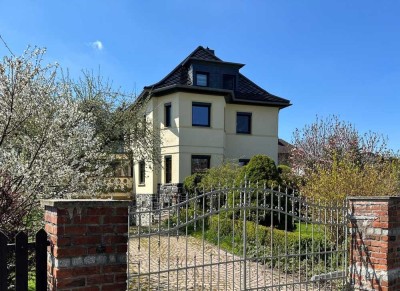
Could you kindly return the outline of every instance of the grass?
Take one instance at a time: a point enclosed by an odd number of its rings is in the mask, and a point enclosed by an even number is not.
[[[322,226],[318,225],[314,225],[309,223],[307,224],[303,222],[299,223],[298,221],[296,224],[295,222],[296,227],[294,231],[292,232],[297,233],[301,232],[299,233],[306,235],[312,235],[314,232],[314,235],[319,234],[323,234],[324,232],[324,230]]]
[[[28,291],[35,291],[36,289],[36,281],[35,272],[30,272],[28,275]]]
[[[36,289],[35,280],[29,280],[28,283],[28,291],[35,291]]]

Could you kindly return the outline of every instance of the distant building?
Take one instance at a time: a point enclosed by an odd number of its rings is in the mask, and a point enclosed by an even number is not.
[[[292,149],[293,149],[293,145],[292,145],[284,140],[282,139],[278,139],[278,164],[287,165],[289,166],[290,164],[290,160],[289,160]]]

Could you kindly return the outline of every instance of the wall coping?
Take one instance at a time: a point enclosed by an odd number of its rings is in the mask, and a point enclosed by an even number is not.
[[[351,196],[347,197],[347,200],[350,201],[356,200],[357,201],[377,201],[394,200],[400,200],[400,196]]]
[[[60,208],[81,207],[128,207],[131,203],[131,201],[125,200],[98,199],[50,199],[46,200],[41,200],[40,202],[42,207],[47,206]]]

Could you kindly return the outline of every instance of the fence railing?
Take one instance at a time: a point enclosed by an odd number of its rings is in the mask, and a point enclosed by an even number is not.
[[[13,272],[8,267],[8,258],[11,254],[15,254],[15,291],[27,291],[28,289],[29,255],[28,251],[34,250],[35,254],[35,271],[36,275],[35,279],[36,283],[36,290],[47,290],[47,247],[49,244],[47,240],[47,233],[42,229],[36,233],[35,242],[28,242],[28,237],[26,233],[20,231],[15,238],[15,243],[9,243],[9,238],[0,231],[0,291],[8,291],[8,277],[10,272]]]

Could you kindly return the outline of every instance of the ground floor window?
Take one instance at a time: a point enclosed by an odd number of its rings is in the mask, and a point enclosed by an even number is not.
[[[203,172],[210,168],[210,158],[212,158],[208,155],[192,155],[191,162],[191,171],[192,175],[194,173]]]
[[[133,170],[132,167],[132,163],[128,160],[119,159],[111,162],[110,164],[111,170],[112,168],[113,177],[132,177]]]
[[[239,159],[239,166],[245,166],[249,163],[250,159]]]
[[[170,156],[166,156],[165,159],[165,183],[171,183],[172,181],[172,157]]]
[[[140,161],[139,164],[139,184],[144,184],[145,182],[145,163],[144,161]]]

